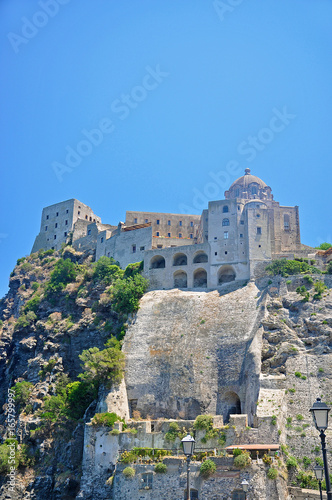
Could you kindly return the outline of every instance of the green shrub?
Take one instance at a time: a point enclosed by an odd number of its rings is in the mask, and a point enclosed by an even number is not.
[[[56,263],[52,272],[51,271],[50,280],[45,289],[47,295],[54,295],[62,291],[68,283],[75,282],[77,274],[77,270],[75,265],[69,258],[65,259],[60,258]]]
[[[124,274],[124,271],[120,269],[119,265],[117,265],[116,261],[112,258],[107,257],[103,255],[93,266],[93,271],[92,278],[97,282],[102,282],[106,285],[109,285],[119,278],[122,278]]]
[[[37,318],[36,314],[32,311],[29,311],[25,314],[20,315],[15,324],[14,329],[15,331],[22,328],[25,328],[31,325]]]
[[[4,327],[3,326],[3,322],[4,321],[0,320],[0,328]]]
[[[99,385],[104,384],[108,387],[114,383],[120,382],[123,376],[124,364],[125,357],[124,356],[120,349],[121,348],[120,344],[116,339],[112,338],[105,350],[100,351],[99,348],[95,347],[83,351],[79,357],[83,364],[83,373],[79,375],[82,380]]]
[[[100,426],[113,427],[114,423],[118,421],[123,422],[124,424],[124,420],[115,413],[103,412],[105,413],[99,413],[95,414],[91,421],[92,425],[96,426]]]
[[[68,408],[67,413],[69,417],[77,420],[82,419],[86,410],[92,402],[96,399],[98,391],[96,386],[92,384],[87,383],[83,381],[76,381],[70,383],[66,385],[67,398],[67,402]]]
[[[114,310],[119,313],[126,314],[132,313],[137,311],[139,307],[139,301],[144,294],[147,289],[148,285],[148,280],[141,275],[137,274],[131,277],[125,279],[121,279],[116,280],[110,291],[111,297],[114,304]]]
[[[304,278],[309,284],[312,284],[314,281],[310,275],[305,275]]]
[[[236,449],[233,449],[233,456],[236,457],[242,454],[243,454],[243,450],[238,448],[234,448]]]
[[[296,371],[295,374],[296,377],[301,378],[302,375],[301,372]]]
[[[297,414],[296,417],[298,421],[302,421],[304,418],[301,414]]]
[[[292,468],[297,468],[298,464],[297,459],[293,456],[289,456],[286,462],[286,465],[288,470]]]
[[[312,461],[309,457],[305,456],[303,458],[303,463],[306,469],[309,465],[310,465]]]
[[[24,307],[24,312],[27,313],[28,311],[32,311],[35,313],[37,312],[39,305],[41,301],[41,297],[40,296],[36,294],[33,298],[28,301],[27,302]]]
[[[271,424],[275,426],[277,422],[277,417],[274,415],[272,415],[271,420]]]
[[[314,296],[312,297],[316,300],[320,300],[322,296],[322,293],[327,289],[326,285],[322,282],[321,281],[317,281],[314,285],[315,290],[316,292]]]
[[[39,283],[35,282],[33,282],[31,286],[32,290],[35,291],[39,288]]]
[[[204,477],[209,477],[214,474],[216,470],[216,466],[214,462],[212,460],[208,459],[202,463],[202,464],[200,468],[200,474]]]
[[[135,469],[131,467],[126,467],[123,471],[123,475],[127,478],[133,478],[135,475]]]
[[[158,463],[155,465],[155,469],[154,469],[156,473],[165,473],[167,472],[167,468],[166,464],[162,463]]]
[[[267,473],[267,477],[272,480],[275,480],[278,476],[278,470],[275,468],[271,467],[271,469],[270,467]]]
[[[321,250],[326,250],[330,248],[331,246],[332,248],[332,244],[327,242],[323,242],[325,243],[321,243],[320,246],[314,248]]]
[[[117,429],[114,429],[108,434],[113,435],[119,435],[120,433],[121,432]]]
[[[299,274],[304,272],[317,273],[321,274],[321,271],[315,267],[311,266],[306,262],[302,262],[298,260],[290,260],[283,259],[279,260],[275,260],[269,265],[266,268],[269,274],[276,275],[280,275],[286,277],[290,275]]]
[[[251,464],[251,460],[250,453],[246,451],[245,451],[240,455],[236,456],[234,460],[234,466],[243,468],[247,467]]]
[[[125,278],[132,277],[140,273],[143,271],[144,265],[144,261],[140,261],[142,262],[133,263],[128,265],[125,270],[124,272],[124,276]]]
[[[50,249],[45,251],[41,249],[41,250],[38,251],[38,255],[40,260],[43,260],[45,257],[53,255],[55,251],[54,249]]]
[[[25,274],[29,273],[33,268],[32,264],[29,262],[24,262],[21,267],[21,272],[22,270],[24,274]]]
[[[51,373],[57,363],[58,359],[57,358],[55,359],[52,358],[45,364],[39,372],[39,375],[42,380],[46,377],[47,373]]]
[[[297,287],[296,289],[296,293],[297,293],[303,297],[303,302],[308,302],[310,297],[310,295],[305,286],[304,285],[300,287]]]
[[[213,426],[213,417],[210,415],[198,415],[195,420],[193,427],[196,430],[210,430]]]
[[[177,437],[179,437],[180,429],[179,424],[178,426],[177,422],[171,422],[169,426],[169,429],[167,433],[166,431],[165,438],[168,441],[174,442]]]
[[[327,274],[332,274],[332,261],[330,261],[327,267],[327,271],[326,269]]]
[[[308,472],[300,471],[298,475],[296,477],[299,482],[301,488],[312,489],[318,489],[318,482],[311,472]]]
[[[13,388],[15,395],[15,403],[22,409],[24,408],[27,403],[34,385],[32,383],[25,381],[21,381],[23,382],[17,382]]]

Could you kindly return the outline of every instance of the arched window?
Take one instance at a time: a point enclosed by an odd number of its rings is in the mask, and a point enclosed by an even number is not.
[[[208,258],[207,254],[203,252],[199,252],[194,256],[193,263],[195,264],[200,263],[204,263],[208,262]]]
[[[206,270],[202,269],[196,269],[194,273],[194,288],[206,288],[207,286],[207,274]]]
[[[230,224],[230,222],[228,218],[224,218],[226,219],[223,219],[222,224],[222,226],[229,226]]]
[[[224,207],[223,205],[223,213],[228,213],[229,212],[229,208],[226,204]]]
[[[253,195],[257,195],[257,187],[255,186],[254,185],[251,189],[252,196]]]
[[[221,285],[235,280],[236,275],[234,270],[231,266],[227,265],[220,267],[218,274],[218,284]]]
[[[186,272],[182,271],[176,271],[173,276],[174,280],[174,288],[187,288],[187,276]]]
[[[180,266],[187,265],[187,257],[185,254],[181,253],[174,255],[173,262],[173,266]]]
[[[229,392],[225,393],[223,404],[223,410],[224,422],[228,423],[229,421],[230,415],[239,414],[241,414],[241,404],[239,396],[234,392]]]
[[[160,256],[161,255],[157,255],[153,257],[150,262],[150,269],[158,269],[165,268],[165,261],[164,257]]]

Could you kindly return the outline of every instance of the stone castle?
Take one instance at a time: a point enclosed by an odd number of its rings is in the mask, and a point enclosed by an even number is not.
[[[199,288],[216,289],[226,283],[257,278],[267,262],[274,258],[292,258],[303,253],[300,236],[299,210],[297,206],[282,206],[274,200],[271,188],[259,178],[251,174],[250,169],[245,169],[245,175],[237,179],[225,193],[225,199],[210,202],[208,207],[200,216],[194,215],[127,211],[125,223],[121,222],[116,226],[102,223],[100,217],[94,214],[91,208],[75,199],[54,204],[43,209],[40,232],[35,240],[32,252],[42,249],[60,249],[61,245],[71,240],[75,250],[93,250],[96,260],[103,256],[113,257],[124,268],[130,263],[144,261],[144,275],[149,278],[151,288],[157,289],[188,288]]]

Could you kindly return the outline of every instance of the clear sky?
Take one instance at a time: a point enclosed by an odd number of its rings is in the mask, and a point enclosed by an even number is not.
[[[299,205],[302,242],[313,246],[332,239],[331,215],[332,115],[332,0],[156,0],[1,0],[0,5],[0,54],[1,60],[0,103],[1,152],[0,297],[6,292],[9,275],[18,257],[29,254],[40,225],[41,210],[45,206],[74,197],[90,206],[105,223],[115,224],[124,219],[126,209],[180,213],[200,213],[210,200],[223,198],[224,191],[247,167],[271,186],[276,200],[285,205]]]

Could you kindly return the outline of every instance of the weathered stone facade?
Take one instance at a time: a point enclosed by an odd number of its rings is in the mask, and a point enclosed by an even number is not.
[[[251,175],[250,170],[246,168],[245,175],[236,180],[225,194],[224,200],[210,202],[207,210],[203,210],[201,216],[191,215],[127,211],[125,224],[121,222],[116,226],[102,224],[89,207],[76,200],[71,200],[47,207],[43,210],[41,228],[33,247],[33,251],[51,248],[59,249],[63,243],[71,238],[73,246],[79,250],[90,250],[94,252],[96,260],[103,256],[113,257],[123,267],[130,263],[144,260],[144,274],[150,279],[151,289],[194,288],[219,289],[229,282],[253,279],[259,277],[261,264],[278,257],[292,257],[303,252],[301,245],[298,207],[282,207],[273,198],[270,188],[259,178]]]

